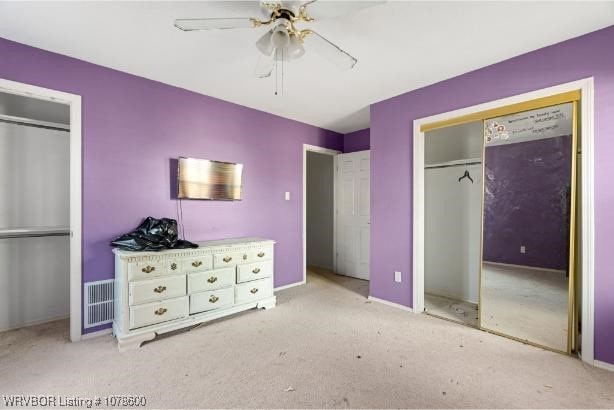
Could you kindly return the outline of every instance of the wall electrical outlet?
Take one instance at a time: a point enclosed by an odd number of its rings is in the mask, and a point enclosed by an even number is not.
[[[395,282],[400,283],[402,281],[401,278],[401,272],[399,271],[395,271],[394,274],[394,278]]]
[[[520,253],[525,254],[526,252],[526,248],[523,244],[521,247],[520,245]]]

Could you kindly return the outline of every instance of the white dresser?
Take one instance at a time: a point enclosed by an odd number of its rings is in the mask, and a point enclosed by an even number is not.
[[[157,252],[132,252],[115,249],[115,314],[113,329],[120,351],[141,346],[142,342],[153,339],[157,335],[212,320],[252,308],[271,308],[275,306],[276,298],[273,293],[274,265],[274,241],[255,238],[239,238],[198,243],[200,248],[161,251]]]

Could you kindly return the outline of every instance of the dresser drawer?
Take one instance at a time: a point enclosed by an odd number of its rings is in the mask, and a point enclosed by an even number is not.
[[[137,279],[141,279],[154,277],[166,274],[165,269],[165,264],[160,261],[148,261],[146,260],[144,261],[133,262],[128,264],[128,276],[129,280]]]
[[[264,246],[264,247],[248,250],[248,260],[252,262],[266,260],[271,260],[273,256],[273,246]]]
[[[183,268],[184,272],[188,273],[193,272],[199,272],[212,269],[213,266],[212,255],[204,255],[199,257],[187,258],[182,260]]]
[[[264,278],[269,277],[273,275],[273,265],[272,261],[264,261],[260,262],[242,265],[237,266],[237,283],[246,282]]]
[[[157,300],[173,298],[186,295],[186,275],[170,276],[147,280],[133,281],[129,282],[129,305],[135,305]]]
[[[272,278],[268,278],[235,285],[235,303],[237,304],[250,302],[271,296],[273,293]]]
[[[234,287],[228,287],[211,291],[197,293],[190,295],[190,314],[193,314],[229,306],[234,305]]]
[[[190,274],[188,276],[188,292],[191,293],[217,289],[234,285],[236,276],[234,267]]]
[[[133,329],[162,322],[185,317],[188,315],[188,296],[183,296],[183,297],[135,306],[130,307],[130,329]]]
[[[230,252],[226,253],[220,253],[214,255],[214,268],[219,268],[224,267],[233,266],[237,264],[242,263],[247,260],[248,256],[247,252]]]
[[[172,259],[166,260],[162,262],[163,267],[163,271],[167,274],[179,274],[183,273],[183,262],[182,260],[177,258],[178,259]]]

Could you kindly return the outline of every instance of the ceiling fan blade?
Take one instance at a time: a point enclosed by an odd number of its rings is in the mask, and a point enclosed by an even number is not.
[[[174,25],[178,28],[184,31],[211,30],[220,29],[250,28],[254,26],[253,19],[249,18],[201,18],[199,19],[176,19]]]
[[[306,10],[308,16],[316,20],[320,20],[349,14],[355,11],[379,5],[386,3],[386,1],[333,1],[312,0],[302,3]]]
[[[266,78],[270,77],[274,67],[275,57],[275,52],[273,52],[269,55],[260,55],[255,71],[255,75],[259,78]]]
[[[357,59],[352,56],[330,41],[313,31],[310,31],[310,34],[304,39],[308,43],[309,49],[315,52],[339,67],[345,69],[352,69],[357,62]]]

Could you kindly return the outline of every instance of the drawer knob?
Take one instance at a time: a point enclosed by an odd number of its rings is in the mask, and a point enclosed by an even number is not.
[[[212,303],[216,303],[219,299],[220,298],[214,295],[213,295],[209,298],[209,302]]]
[[[202,261],[194,261],[193,263],[192,261],[192,266],[194,267],[198,267],[202,265]]]
[[[161,308],[157,309],[154,313],[157,315],[162,315],[166,313],[167,311],[167,309],[165,308]]]
[[[249,255],[245,254],[243,256],[243,260],[247,260],[248,256]]]
[[[145,268],[142,268],[142,272],[146,273],[150,273],[154,271],[155,271],[155,267],[147,265]]]
[[[164,291],[168,288],[165,286],[159,286],[154,289],[154,292],[159,293],[165,292]]]
[[[207,282],[212,283],[216,282],[218,278],[214,276],[213,276],[209,278],[208,277]]]
[[[231,258],[233,257],[227,256],[223,258],[223,261],[227,263],[231,261],[233,259]]]
[[[177,269],[177,265],[176,263],[172,263],[170,267],[171,267],[171,270],[175,270]]]
[[[253,288],[249,291],[253,294],[254,294],[258,292],[258,288]]]
[[[258,274],[260,272],[260,268],[256,268],[251,271],[255,274]]]
[[[265,256],[265,253],[264,252],[260,252],[256,255],[261,258]]]

